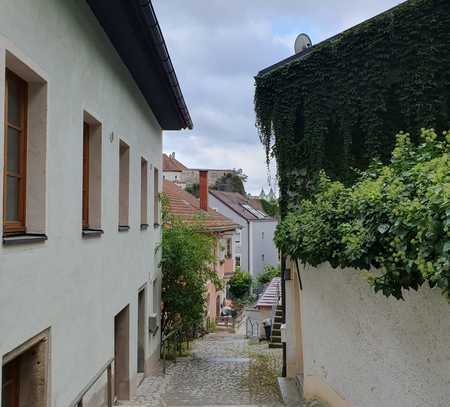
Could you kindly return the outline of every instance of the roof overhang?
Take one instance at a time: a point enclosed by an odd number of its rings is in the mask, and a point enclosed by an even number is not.
[[[183,96],[160,28],[152,5],[149,0],[86,0],[100,23],[123,62],[127,67],[163,130],[177,130],[194,127]]]

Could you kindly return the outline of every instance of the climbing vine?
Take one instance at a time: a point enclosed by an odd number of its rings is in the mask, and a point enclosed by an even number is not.
[[[338,180],[349,186],[354,181],[357,173],[354,169],[365,169],[373,158],[388,162],[395,143],[395,134],[402,130],[410,132],[413,143],[418,141],[421,127],[433,127],[439,131],[450,128],[450,2],[446,0],[410,0],[391,10],[312,48],[303,55],[275,69],[261,73],[256,77],[255,108],[260,138],[266,149],[268,159],[275,157],[277,161],[280,192],[280,208],[282,216],[317,189],[320,170],[325,170],[332,180]]]
[[[370,280],[375,290],[387,296],[402,298],[404,289],[417,289],[427,281],[431,287],[438,286],[450,299],[450,132],[439,138],[433,130],[422,130],[421,142],[418,146],[412,143],[408,134],[400,134],[389,165],[374,163],[365,171],[360,174],[360,179],[348,188],[338,181],[332,181],[321,172],[317,194],[299,203],[299,208],[287,215],[277,229],[275,240],[278,248],[293,258],[315,266],[328,261],[333,267],[364,269],[378,269],[372,275]]]

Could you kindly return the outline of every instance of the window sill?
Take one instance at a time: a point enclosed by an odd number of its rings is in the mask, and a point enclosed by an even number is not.
[[[101,237],[104,233],[105,232],[101,229],[93,229],[87,228],[82,230],[82,237],[85,238],[90,238]]]
[[[141,224],[140,227],[141,231],[147,230],[149,226],[148,224]]]
[[[19,235],[3,236],[3,245],[6,246],[20,245],[38,243],[44,242],[48,239],[47,235],[43,234],[23,234]]]
[[[121,232],[128,232],[130,230],[130,226],[126,225],[119,225],[118,227],[118,231]]]

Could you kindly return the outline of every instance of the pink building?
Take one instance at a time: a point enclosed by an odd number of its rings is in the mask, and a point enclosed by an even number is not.
[[[223,284],[223,288],[219,290],[210,282],[207,285],[207,293],[206,316],[210,321],[215,321],[220,314],[220,309],[225,300],[225,291],[226,281],[233,275],[234,269],[233,260],[234,256],[233,237],[235,230],[239,227],[234,222],[208,206],[208,183],[207,179],[208,175],[207,171],[200,171],[200,199],[185,191],[181,187],[170,181],[164,179],[163,190],[169,201],[169,209],[171,213],[188,222],[198,221],[198,215],[202,214],[201,221],[208,233],[214,234],[217,238],[217,243],[215,249],[215,254],[217,258],[217,262],[210,267],[213,267]]]

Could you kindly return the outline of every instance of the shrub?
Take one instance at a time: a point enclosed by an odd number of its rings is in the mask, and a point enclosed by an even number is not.
[[[212,266],[218,259],[213,255],[217,240],[202,225],[201,221],[187,222],[169,214],[167,204],[167,198],[163,196],[163,223],[161,249],[162,249],[161,259],[162,277],[162,300],[163,304],[162,315],[162,329],[165,334],[176,326],[181,324],[182,331],[186,334],[202,324],[205,312],[206,296],[206,285],[209,280],[220,288],[220,281]]]
[[[276,277],[280,277],[280,269],[281,268],[270,265],[266,265],[263,272],[257,276],[257,281],[259,285],[263,285],[268,283],[273,280],[272,279]]]
[[[417,289],[427,281],[431,287],[438,286],[449,298],[450,276],[450,133],[444,133],[444,137],[438,137],[433,130],[422,130],[422,143],[416,146],[411,142],[408,134],[399,133],[390,164],[384,166],[376,162],[366,171],[362,172],[358,182],[348,188],[339,182],[332,182],[323,172],[320,176],[319,191],[311,199],[301,201],[298,210],[292,213],[279,225],[275,238],[278,247],[293,258],[314,266],[327,261],[334,267],[351,267],[359,269],[377,268],[382,274],[373,274],[370,281],[376,291],[382,291],[384,295],[402,299],[402,289]]]
[[[238,267],[229,282],[229,291],[233,299],[241,300],[248,297],[252,281],[251,275],[247,272],[243,272]]]

